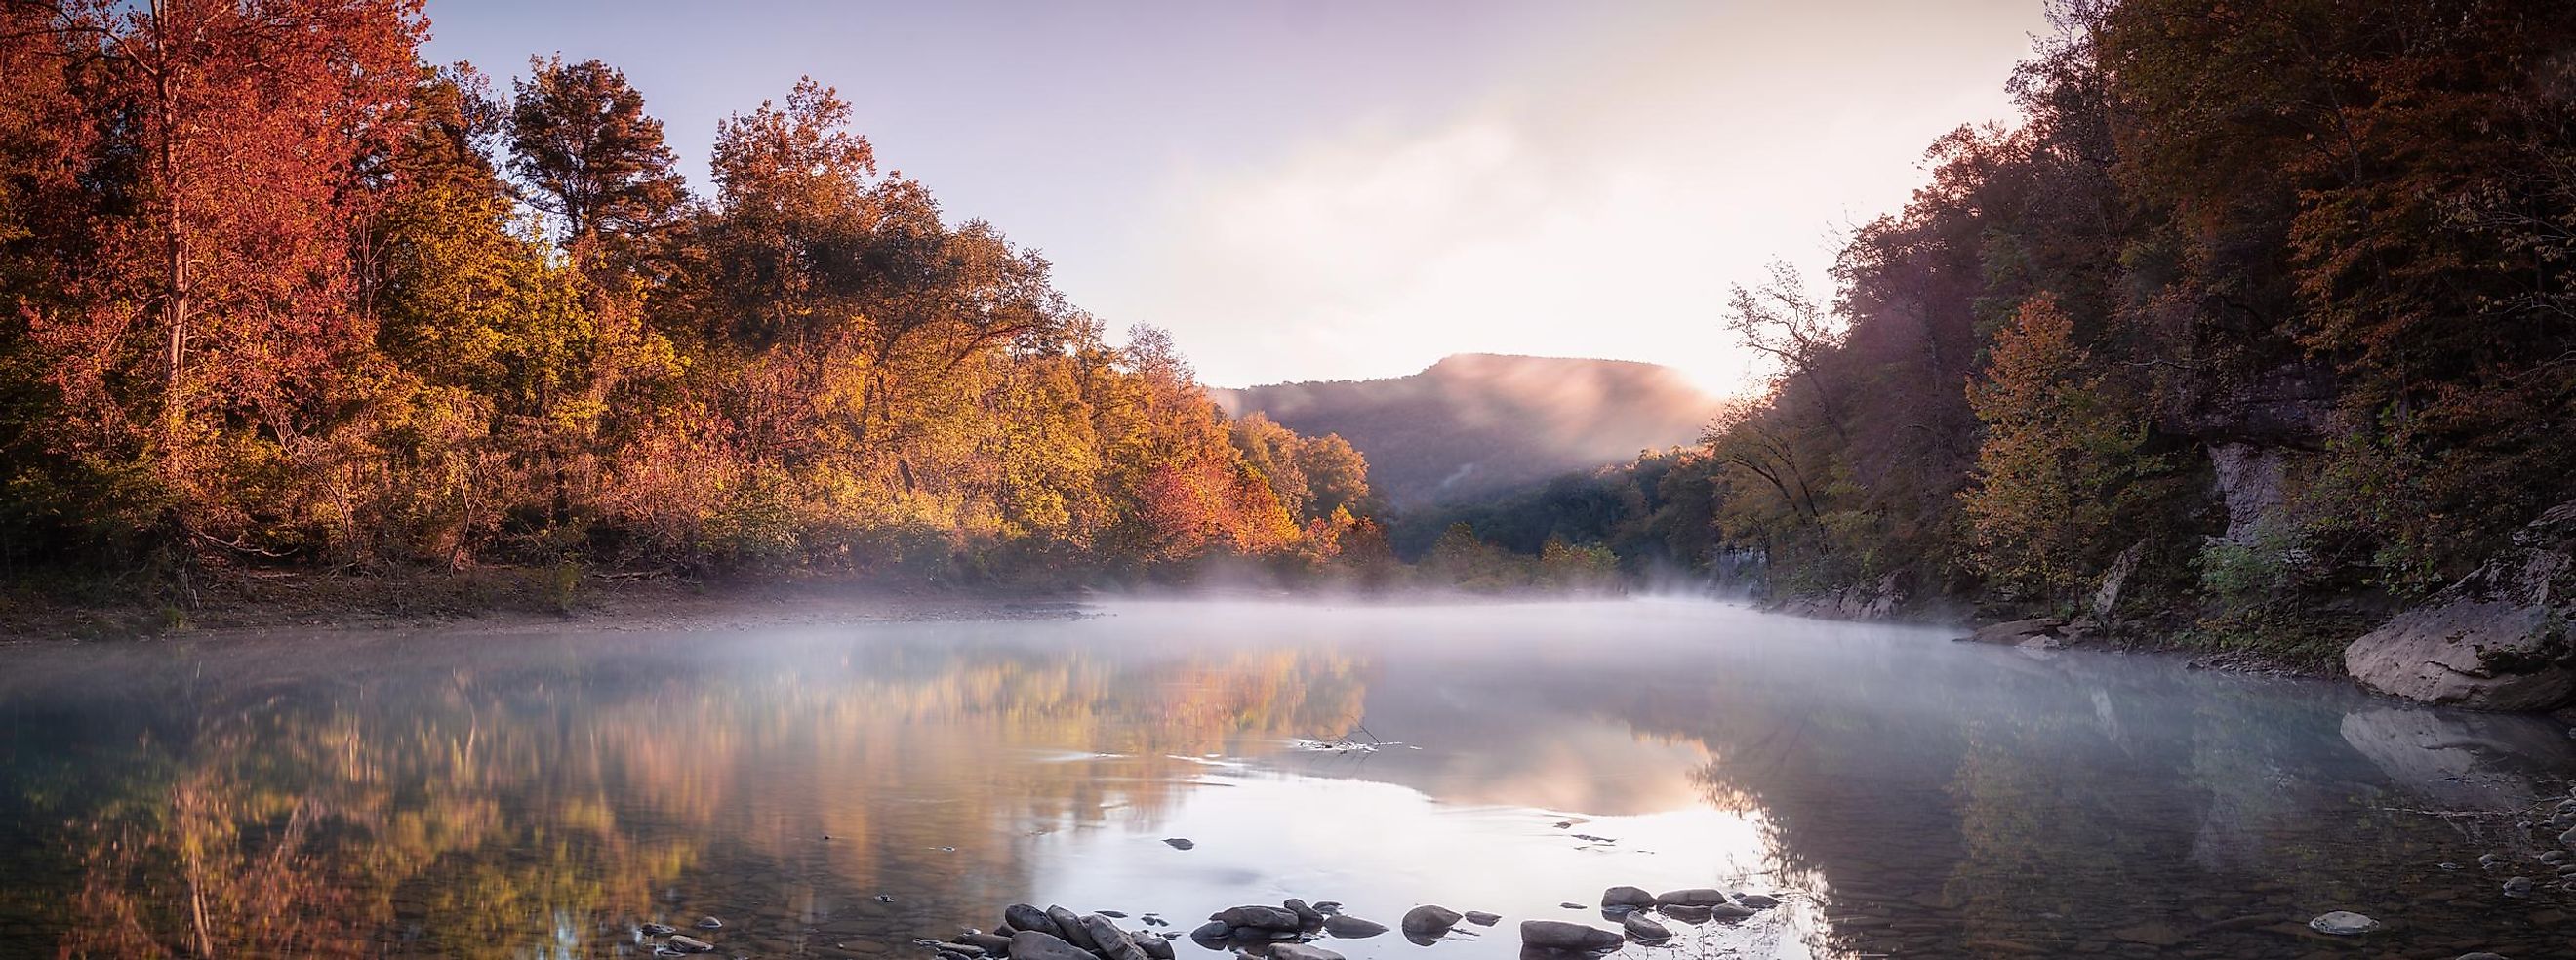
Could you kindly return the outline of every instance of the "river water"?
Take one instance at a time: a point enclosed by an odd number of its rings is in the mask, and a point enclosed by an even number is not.
[[[1130,930],[1188,930],[1218,908],[1301,897],[1389,924],[1425,902],[1505,916],[1422,946],[1396,934],[1321,943],[1353,960],[1516,958],[1520,919],[1565,919],[1617,929],[1597,908],[1605,886],[1718,887],[1777,894],[1785,903],[1744,922],[1685,925],[1672,945],[1623,950],[1636,959],[2020,956],[2447,957],[2482,948],[2516,958],[2576,955],[2576,899],[2537,856],[2557,846],[2548,820],[2576,773],[2576,740],[2549,720],[2429,710],[2327,683],[2192,671],[2173,658],[2007,649],[1948,642],[1949,631],[1789,619],[1711,602],[1642,601],[1438,606],[1120,602],[1061,619],[639,632],[578,625],[540,632],[418,630],[0,649],[0,956],[643,956],[659,942],[639,926],[720,917],[715,956],[924,957],[912,940],[993,926],[1015,901],[1125,914]],[[2309,932],[2307,919],[2335,909],[2381,919],[2382,931],[2343,939]],[[2538,881],[2527,897],[2503,893],[2516,874]],[[1181,938],[1179,957],[1222,957]]]

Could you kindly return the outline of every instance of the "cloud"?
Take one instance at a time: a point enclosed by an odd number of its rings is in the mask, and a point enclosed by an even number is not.
[[[1101,303],[1107,315],[1169,327],[1211,383],[1396,375],[1460,351],[1606,357],[1670,363],[1710,387],[1739,388],[1758,370],[1722,329],[1722,307],[1729,283],[1754,281],[1773,257],[1797,262],[1822,291],[1836,228],[1897,207],[1923,176],[1915,160],[1942,130],[2003,114],[2002,78],[2023,38],[2012,33],[1933,83],[1906,87],[1903,76],[1930,68],[1921,57],[1869,60],[1872,44],[1911,42],[1901,22],[1858,31],[1848,60],[1822,65],[1761,47],[1764,35],[1797,26],[1723,18],[1638,46],[1535,68],[1433,123],[1408,127],[1385,117],[1361,119],[1252,162],[1171,178],[1122,279]]]

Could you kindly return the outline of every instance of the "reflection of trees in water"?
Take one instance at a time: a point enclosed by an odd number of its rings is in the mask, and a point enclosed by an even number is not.
[[[2162,664],[2093,657],[2026,660],[1984,655],[1767,665],[1771,670],[1717,670],[1706,687],[1635,681],[1595,688],[1589,710],[1656,738],[1694,738],[1714,757],[1692,777],[1713,807],[1756,811],[1784,883],[1827,891],[1829,923],[1809,934],[1817,956],[1939,953],[1977,942],[1993,949],[2149,950],[2177,937],[2266,956],[2298,942],[2278,932],[2201,929],[2255,911],[2291,916],[2316,904],[2382,903],[2458,845],[2452,823],[2397,808],[2431,805],[2466,788],[2438,778],[2475,766],[2482,793],[2534,796],[2547,773],[2571,768],[2565,736],[2531,719],[2408,712],[2417,724],[2346,717],[2361,701],[2328,688],[2194,677]],[[2450,726],[2415,729],[2436,715]]]
[[[80,884],[45,916],[66,955],[347,955],[398,952],[469,956],[589,951],[629,920],[656,914],[656,893],[694,885],[751,889],[837,887],[841,903],[887,888],[995,903],[1027,884],[1017,846],[1030,825],[1102,823],[1114,815],[1148,825],[1166,811],[1190,765],[1164,757],[1222,751],[1232,740],[1344,729],[1358,720],[1365,683],[1357,661],[1330,653],[1276,649],[1126,662],[1068,651],[851,645],[734,665],[681,649],[628,649],[474,670],[427,667],[367,671],[354,683],[313,676],[281,683],[189,682],[83,712],[80,724],[119,726],[133,739],[113,765],[124,779],[85,791],[13,790],[64,824]],[[0,865],[0,887],[36,878]],[[1050,763],[1043,754],[1126,756]]]

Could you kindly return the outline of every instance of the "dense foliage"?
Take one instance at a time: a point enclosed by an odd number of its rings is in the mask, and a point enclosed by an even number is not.
[[[505,95],[473,68],[422,65],[418,0],[277,0],[127,4],[65,0],[0,6],[0,565],[156,568],[177,582],[210,564],[591,563],[680,572],[797,565],[971,578],[1151,573],[1232,555],[1308,570],[1334,558],[1346,534],[1373,540],[1365,465],[1349,445],[1223,416],[1161,334],[1141,329],[1119,347],[1051,287],[1047,262],[983,222],[950,223],[921,184],[882,170],[833,90],[811,81],[722,123],[712,150],[713,189],[693,195],[642,95],[608,64],[538,59]]]
[[[1779,361],[1769,392],[1719,418],[1702,447],[1681,455],[1712,482],[1713,533],[1690,562],[1750,551],[1765,558],[1775,593],[1872,589],[2072,611],[2127,603],[2254,635],[2271,615],[2356,597],[2405,598],[2466,572],[2532,516],[2576,491],[2576,56],[2576,5],[2534,0],[2453,0],[2359,5],[2320,0],[2124,0],[2057,7],[2061,32],[2013,77],[2019,123],[1957,129],[1929,150],[1930,180],[1904,209],[1858,228],[1839,258],[1832,303],[1818,303],[1790,270],[1734,294],[1726,314],[1745,342]],[[1641,496],[1670,486],[1671,456],[1655,455],[1628,472],[1569,482],[1611,513],[1549,528],[1558,536],[1611,544],[1632,558],[1658,546],[1621,544],[1704,506]],[[1578,514],[1578,497],[1551,491],[1473,520],[1480,534],[1528,541],[1532,530]]]

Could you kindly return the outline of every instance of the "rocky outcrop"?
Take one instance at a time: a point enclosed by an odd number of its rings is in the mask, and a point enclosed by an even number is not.
[[[1890,573],[1875,581],[1824,592],[1797,594],[1780,601],[1778,611],[1789,615],[1827,619],[1870,621],[1893,619],[1906,598],[1899,573]]]
[[[2576,701],[2576,506],[2572,501],[2549,510],[2514,536],[2512,547],[2423,605],[2406,611],[2350,644],[2345,651],[2345,667],[2354,678],[2372,689],[2430,703],[2503,711],[2547,710]]]

